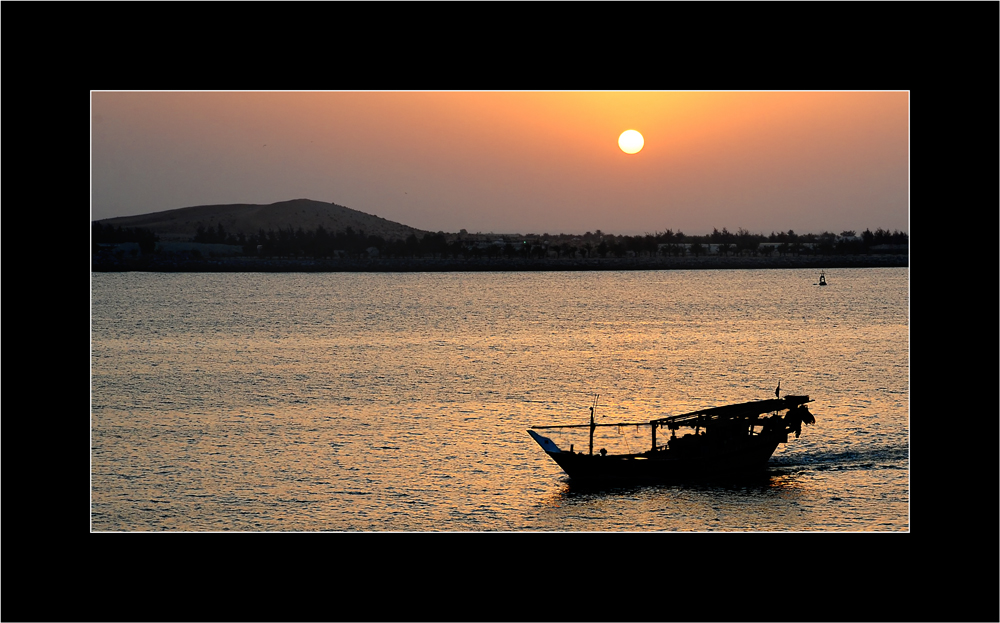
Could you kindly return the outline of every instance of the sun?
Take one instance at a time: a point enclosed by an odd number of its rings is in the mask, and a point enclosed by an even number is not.
[[[638,131],[629,129],[625,131],[619,136],[618,143],[623,152],[630,154],[634,154],[640,151],[644,145],[644,141],[643,137]]]

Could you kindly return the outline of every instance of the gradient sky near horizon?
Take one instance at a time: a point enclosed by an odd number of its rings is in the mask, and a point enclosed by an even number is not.
[[[725,227],[766,234],[792,229],[799,233],[875,229],[909,231],[909,92],[93,92],[91,103],[91,220],[142,214],[198,205],[249,203],[266,204],[300,198],[331,202],[424,230],[536,234],[602,232],[633,235],[670,229],[697,236]],[[646,142],[639,154],[627,155],[618,148],[618,136],[627,129],[639,130]]]

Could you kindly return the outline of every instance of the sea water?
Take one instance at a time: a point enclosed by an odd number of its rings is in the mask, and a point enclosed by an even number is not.
[[[907,268],[827,270],[827,287],[809,270],[739,270],[588,272],[227,274],[93,273],[91,311],[91,528],[100,531],[909,531],[909,387],[908,272]],[[596,399],[597,422],[642,421],[711,406],[773,397],[779,381],[782,394],[809,394],[816,422],[778,448],[761,480],[739,484],[579,488],[524,432],[532,425],[585,424]],[[613,452],[643,451],[649,446],[649,429],[599,427],[594,446]],[[587,429],[547,432],[563,448],[586,449]]]

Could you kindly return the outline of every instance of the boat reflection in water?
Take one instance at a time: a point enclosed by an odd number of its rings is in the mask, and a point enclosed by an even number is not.
[[[783,398],[747,402],[703,409],[689,413],[639,422],[595,423],[593,405],[590,424],[534,426],[527,432],[542,448],[576,483],[665,483],[724,478],[743,478],[762,473],[778,445],[787,442],[789,432],[799,437],[802,423],[811,424],[816,421],[805,405],[811,401],[808,396],[787,396]],[[603,448],[595,455],[593,447],[594,429],[605,426],[650,426],[651,448],[645,452],[625,454],[609,454]],[[563,429],[585,427],[590,429],[589,451],[585,453],[562,449],[550,439],[534,432],[539,429]],[[657,429],[668,431],[670,435],[665,444],[658,444]],[[693,430],[679,437],[676,433],[682,428]]]

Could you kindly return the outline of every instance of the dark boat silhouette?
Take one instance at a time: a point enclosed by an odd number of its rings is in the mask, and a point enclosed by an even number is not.
[[[689,413],[639,422],[595,423],[593,406],[590,424],[542,426],[533,426],[527,432],[542,448],[574,481],[591,482],[670,482],[750,476],[762,472],[779,444],[787,443],[790,431],[799,437],[802,423],[811,424],[816,421],[804,404],[812,402],[808,396],[787,396],[783,398],[747,402],[703,409]],[[602,449],[594,455],[593,440],[595,428],[605,426],[651,426],[651,449],[641,453],[612,455]],[[588,453],[561,450],[553,440],[534,432],[539,429],[579,428],[590,427],[590,445]],[[657,429],[670,432],[670,438],[662,445],[657,442]],[[682,428],[694,430],[678,438],[676,432]]]
[[[827,284],[825,276],[825,272],[821,272],[818,285],[822,286],[826,286]]]

